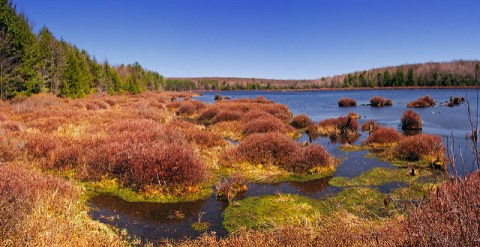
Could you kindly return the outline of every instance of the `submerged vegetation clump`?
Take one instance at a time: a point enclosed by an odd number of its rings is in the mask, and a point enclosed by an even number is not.
[[[402,116],[401,119],[402,129],[405,130],[421,130],[422,128],[422,122],[421,118],[419,114],[411,110],[407,110]]]
[[[424,96],[426,97],[421,97],[419,98],[415,101],[409,102],[407,105],[407,107],[418,108],[430,107],[435,105],[436,104],[433,98],[432,98],[428,96]]]
[[[392,100],[387,98],[384,98],[379,96],[375,96],[371,98],[370,101],[371,106],[375,107],[392,106]]]
[[[343,98],[341,98],[338,102],[339,107],[350,107],[357,106],[357,102],[353,99],[345,97]]]

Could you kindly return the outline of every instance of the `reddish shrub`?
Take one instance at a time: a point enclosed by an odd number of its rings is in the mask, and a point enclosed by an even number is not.
[[[41,160],[40,164],[47,168],[62,168],[68,166],[75,166],[82,163],[84,160],[83,158],[86,152],[82,142],[65,139],[57,138],[44,134],[29,135],[25,145],[25,149],[30,156]],[[94,142],[89,148],[95,148]]]
[[[289,110],[287,106],[283,104],[264,104],[266,105],[261,105],[261,107],[260,109],[273,115],[280,119],[288,121],[292,116],[292,114]]]
[[[390,144],[397,143],[400,139],[400,135],[395,129],[391,128],[381,128],[376,130],[369,136],[365,142],[365,144]]]
[[[179,108],[182,104],[182,101],[179,101],[178,100],[170,102],[166,105],[167,109],[175,109]]]
[[[193,130],[187,131],[186,136],[189,141],[201,146],[207,147],[220,146],[224,144],[224,141],[222,137],[216,133],[210,131],[200,130],[195,129]]]
[[[407,107],[421,108],[426,107],[434,106],[435,104],[434,99],[428,96],[424,96],[426,97],[420,97],[418,100],[410,102],[407,105]]]
[[[174,130],[166,129],[152,135],[152,134],[141,132],[119,132],[108,137],[105,141],[97,143],[96,148],[91,151],[86,160],[87,164],[86,169],[82,175],[87,178],[95,178],[99,179],[104,176],[112,176],[117,178],[124,184],[130,186],[135,186],[140,189],[149,184],[192,184],[200,182],[205,176],[205,166],[197,157],[192,147],[182,141],[184,137]]]
[[[395,149],[395,156],[400,159],[404,160],[415,161],[421,160],[423,156],[424,157],[428,156],[434,159],[438,159],[441,161],[443,160],[445,149],[444,143],[439,135],[421,134],[411,136],[406,136],[400,139],[399,143]]]
[[[356,119],[357,118],[348,117],[339,117],[336,122],[336,124],[337,128],[341,130],[343,132],[347,131],[347,130],[355,132],[358,131],[359,127],[358,123]]]
[[[142,105],[137,108],[137,112],[140,117],[146,119],[148,119],[156,121],[161,121],[165,120],[166,117],[164,112],[163,111],[153,107],[144,105]]]
[[[41,158],[48,157],[52,151],[56,148],[57,144],[57,140],[46,134],[38,134],[34,135],[30,135],[27,137],[27,141],[25,145],[25,148],[27,152],[31,155],[36,158]]]
[[[273,104],[274,102],[274,101],[266,99],[264,96],[259,96],[254,99],[252,101],[256,103],[265,104]]]
[[[403,116],[401,117],[402,129],[407,130],[421,130],[422,128],[422,121],[420,115],[411,110],[406,110],[408,111],[404,112]]]
[[[323,146],[316,144],[311,144],[301,149],[301,154],[298,160],[294,163],[286,164],[288,165],[287,170],[299,173],[305,173],[309,171],[313,168],[322,167],[327,167],[333,165],[333,158]]]
[[[392,106],[393,104],[391,99],[385,99],[384,105],[387,106]]]
[[[4,121],[8,120],[7,115],[4,113],[0,112],[0,121]]]
[[[253,134],[242,140],[236,150],[236,154],[240,160],[245,160],[253,164],[278,164],[283,165],[291,163],[292,157],[299,153],[299,147],[290,137],[277,133],[267,133],[263,134]]]
[[[280,132],[288,132],[291,130],[288,125],[285,124],[285,123],[278,119],[268,114],[268,115],[246,122],[244,128],[243,133],[247,135],[255,133]]]
[[[127,173],[126,179],[130,182],[140,186],[144,185],[161,183],[170,184],[195,184],[203,181],[205,174],[205,166],[196,156],[193,149],[183,145],[173,144],[166,145],[154,144],[153,146],[147,145],[140,147],[135,153],[131,153],[133,157],[127,158],[128,166],[134,169]]]
[[[18,145],[16,145],[9,140],[9,138],[5,138],[5,136],[0,129],[0,163],[14,160],[15,158],[19,156],[18,153],[19,150]]]
[[[339,107],[348,107],[357,106],[357,102],[353,99],[344,97],[345,98],[341,98],[338,102]]]
[[[100,107],[96,104],[95,104],[92,102],[87,102],[85,103],[85,107],[88,111],[89,110],[95,111],[100,109]]]
[[[379,96],[375,96],[370,99],[371,106],[378,107],[387,106],[391,106],[392,104],[392,103],[391,99],[384,98]]]
[[[11,131],[18,131],[22,128],[20,128],[20,124],[17,122],[9,121],[5,121],[7,122],[4,122],[2,126],[3,128],[3,129]]]
[[[370,131],[370,132],[375,130],[381,128],[381,125],[380,125],[373,120],[369,120],[363,124],[361,128],[362,131]]]
[[[190,101],[184,101],[178,108],[176,112],[179,115],[191,115],[195,113],[196,112],[196,108],[194,104]]]
[[[333,164],[333,159],[322,146],[314,144],[302,147],[289,137],[278,133],[268,133],[264,134],[253,134],[244,139],[235,150],[235,156],[240,160],[244,160],[254,164],[258,164],[277,165],[289,171],[301,173],[307,172],[312,168],[329,166]]]
[[[207,103],[206,105],[204,102],[196,100],[190,100],[190,101],[194,106],[196,110],[197,111],[201,109],[203,109],[207,107]]]
[[[195,127],[195,125],[189,122],[182,119],[176,118],[166,124],[165,127],[170,128],[174,128],[182,130],[187,130],[196,128]]]
[[[93,101],[91,102],[99,107],[99,109],[109,109],[110,105],[108,103],[101,101],[99,101],[95,100],[97,101]]]
[[[253,109],[255,110],[251,110],[246,113],[242,115],[242,121],[246,122],[262,118],[274,117],[273,115],[267,112],[261,110],[257,110]]]
[[[293,118],[290,124],[294,127],[298,129],[300,129],[305,128],[313,123],[311,119],[306,115],[304,114],[300,114],[302,115],[298,115]]]
[[[104,100],[110,107],[111,105],[111,107],[116,105],[116,101],[114,99],[108,98]]]
[[[198,118],[198,120],[203,121],[209,121],[211,120],[218,114],[219,110],[218,108],[214,107],[208,107],[200,112],[200,114]]]
[[[241,118],[241,113],[237,111],[229,110],[221,110],[220,112],[216,114],[214,118],[212,119],[212,123],[216,123],[226,121],[231,121],[240,120]]]
[[[336,127],[338,122],[338,119],[334,118],[328,118],[330,119],[325,119],[321,121],[320,121],[318,125],[321,127],[325,127],[332,126]]]

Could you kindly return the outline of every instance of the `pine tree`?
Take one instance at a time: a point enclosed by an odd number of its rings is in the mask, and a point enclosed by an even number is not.
[[[389,71],[388,70],[384,72],[384,75],[383,80],[384,86],[388,86],[386,87],[392,86],[392,81],[391,76]]]
[[[407,86],[417,86],[417,82],[415,81],[414,74],[414,70],[413,68],[409,68],[407,74]]]

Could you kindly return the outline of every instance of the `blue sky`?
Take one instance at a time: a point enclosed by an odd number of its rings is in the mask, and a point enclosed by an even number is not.
[[[101,61],[108,59],[111,64],[130,63],[137,61],[144,67],[158,72],[167,77],[225,76],[234,77],[255,77],[285,79],[311,79],[390,65],[434,61],[448,61],[456,59],[480,59],[480,0],[468,0],[437,1],[429,0],[352,0],[348,1],[270,0],[141,0],[135,1],[109,0],[14,0],[18,10],[26,14],[37,32],[42,26],[47,26],[57,38],[61,38],[87,51]]]

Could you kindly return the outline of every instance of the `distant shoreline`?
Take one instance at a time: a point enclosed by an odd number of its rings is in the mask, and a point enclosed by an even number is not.
[[[278,92],[292,92],[315,91],[343,91],[366,90],[405,90],[428,89],[480,89],[480,86],[433,86],[435,87],[429,86],[418,86],[414,87],[369,87],[335,88],[322,88],[300,89],[268,89],[246,90],[192,90],[191,92],[197,93],[210,92],[217,92],[238,91],[255,91]],[[177,91],[180,92],[182,91]]]

